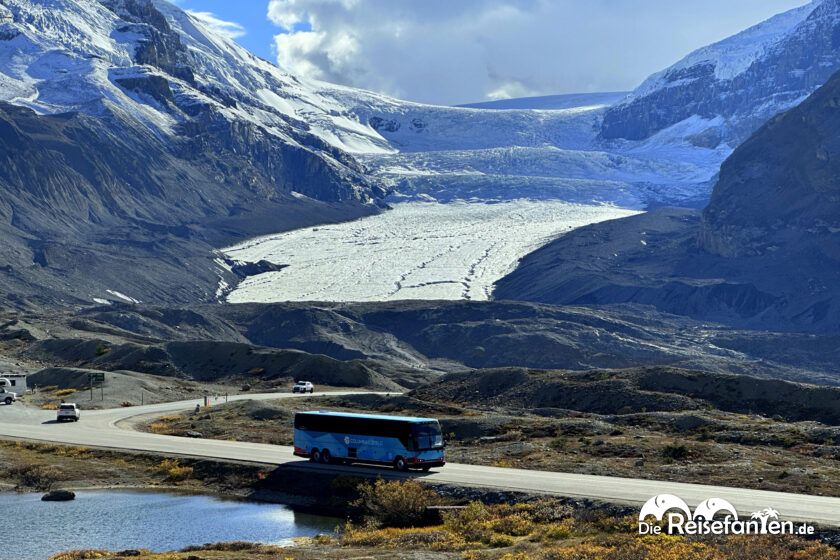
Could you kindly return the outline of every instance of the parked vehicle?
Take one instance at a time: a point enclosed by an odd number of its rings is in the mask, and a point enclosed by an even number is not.
[[[0,387],[10,391],[16,392],[20,395],[25,395],[28,389],[27,384],[27,374],[17,374],[5,373],[0,375]]]
[[[57,422],[70,421],[78,422],[80,418],[80,409],[76,404],[70,403],[61,403],[57,411]]]
[[[314,392],[314,386],[311,382],[305,381],[297,381],[293,387],[292,392],[295,393],[310,393],[310,394]]]
[[[445,464],[443,435],[437,419],[333,412],[303,412],[295,414],[294,455],[308,458],[314,462],[327,463],[337,462],[346,464],[359,463],[390,465],[397,470],[420,469],[427,471],[433,467],[439,467]]]
[[[16,400],[17,402],[18,397],[17,393],[8,390],[4,388],[0,388],[0,401],[8,405],[12,405]]]

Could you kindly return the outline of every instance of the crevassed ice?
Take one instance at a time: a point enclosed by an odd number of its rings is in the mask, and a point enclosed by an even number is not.
[[[264,259],[274,263],[290,265],[285,269],[248,278],[227,297],[230,303],[297,301],[381,301],[407,299],[486,300],[491,296],[493,283],[509,272],[523,256],[569,230],[592,223],[627,216],[637,212],[606,205],[577,204],[560,201],[517,201],[497,203],[460,203],[444,204],[415,202],[398,204],[389,212],[348,223],[307,228],[256,239],[224,250],[228,256],[239,261],[254,262]]]

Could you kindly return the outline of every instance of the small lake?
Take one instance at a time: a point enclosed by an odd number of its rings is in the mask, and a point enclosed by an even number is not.
[[[177,550],[192,545],[237,540],[281,544],[294,537],[312,536],[333,531],[340,521],[333,518],[296,513],[287,507],[280,505],[224,500],[212,497],[137,491],[79,491],[75,501],[63,503],[40,502],[41,494],[0,493],[0,513],[5,529],[4,545],[0,552],[0,559],[29,560],[42,560],[59,551],[86,548],[120,550],[145,548],[155,551]]]

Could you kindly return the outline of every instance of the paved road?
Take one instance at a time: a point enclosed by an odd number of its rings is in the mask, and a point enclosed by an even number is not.
[[[132,408],[95,411],[83,411],[83,419],[79,423],[53,424],[54,413],[17,405],[9,407],[0,406],[0,438],[21,438],[59,443],[195,457],[235,460],[274,465],[293,464],[306,468],[391,477],[415,477],[436,482],[513,491],[533,492],[572,497],[599,499],[622,504],[642,504],[654,495],[666,493],[680,496],[692,507],[711,497],[723,498],[734,504],[740,513],[747,514],[768,507],[778,510],[783,520],[805,521],[840,527],[840,498],[834,498],[657,481],[477,466],[451,463],[430,473],[399,474],[387,469],[314,465],[293,456],[291,448],[261,444],[172,437],[138,432],[131,429],[131,418],[193,409],[199,400],[192,400]],[[294,396],[290,394],[253,394],[231,397],[231,400],[265,400],[283,398],[311,398],[315,404],[319,396]],[[349,394],[341,391],[332,395]]]

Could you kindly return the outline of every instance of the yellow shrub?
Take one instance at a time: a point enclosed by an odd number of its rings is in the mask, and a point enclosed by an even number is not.
[[[513,536],[502,534],[495,534],[490,537],[488,544],[494,548],[506,548],[514,545],[516,541]]]
[[[574,533],[575,523],[574,519],[569,518],[550,525],[543,530],[541,534],[541,539],[544,541],[561,541],[571,538]]]
[[[107,552],[100,550],[76,550],[72,551],[64,552],[51,556],[49,560],[92,560],[104,558],[112,555]]]
[[[71,395],[76,393],[78,389],[67,388],[69,389],[64,389],[56,391],[55,394],[56,397],[62,397]]]
[[[345,546],[356,546],[405,550],[420,549],[439,551],[454,551],[463,550],[466,546],[465,541],[456,535],[439,527],[423,528],[377,528],[371,525],[358,527],[348,523],[341,538],[341,544]]]
[[[494,532],[512,536],[528,536],[535,528],[534,524],[530,517],[524,513],[515,513],[517,514],[507,515],[492,522],[491,527]]]
[[[507,553],[500,557],[499,560],[535,560],[535,557],[525,552],[516,552],[514,553]]]
[[[169,425],[161,422],[152,422],[148,428],[150,432],[158,434],[167,434],[171,431]]]
[[[448,530],[459,535],[468,542],[479,543],[485,543],[489,541],[493,533],[493,515],[487,506],[480,502],[472,502],[463,509],[453,512],[448,512],[443,515],[444,527]]]
[[[178,460],[172,459],[164,459],[157,467],[158,472],[165,475],[170,481],[182,481],[191,477],[194,471],[193,467],[185,466],[181,465]]]
[[[52,452],[56,455],[64,457],[77,458],[85,458],[91,455],[91,450],[86,448],[78,447],[58,447]]]

